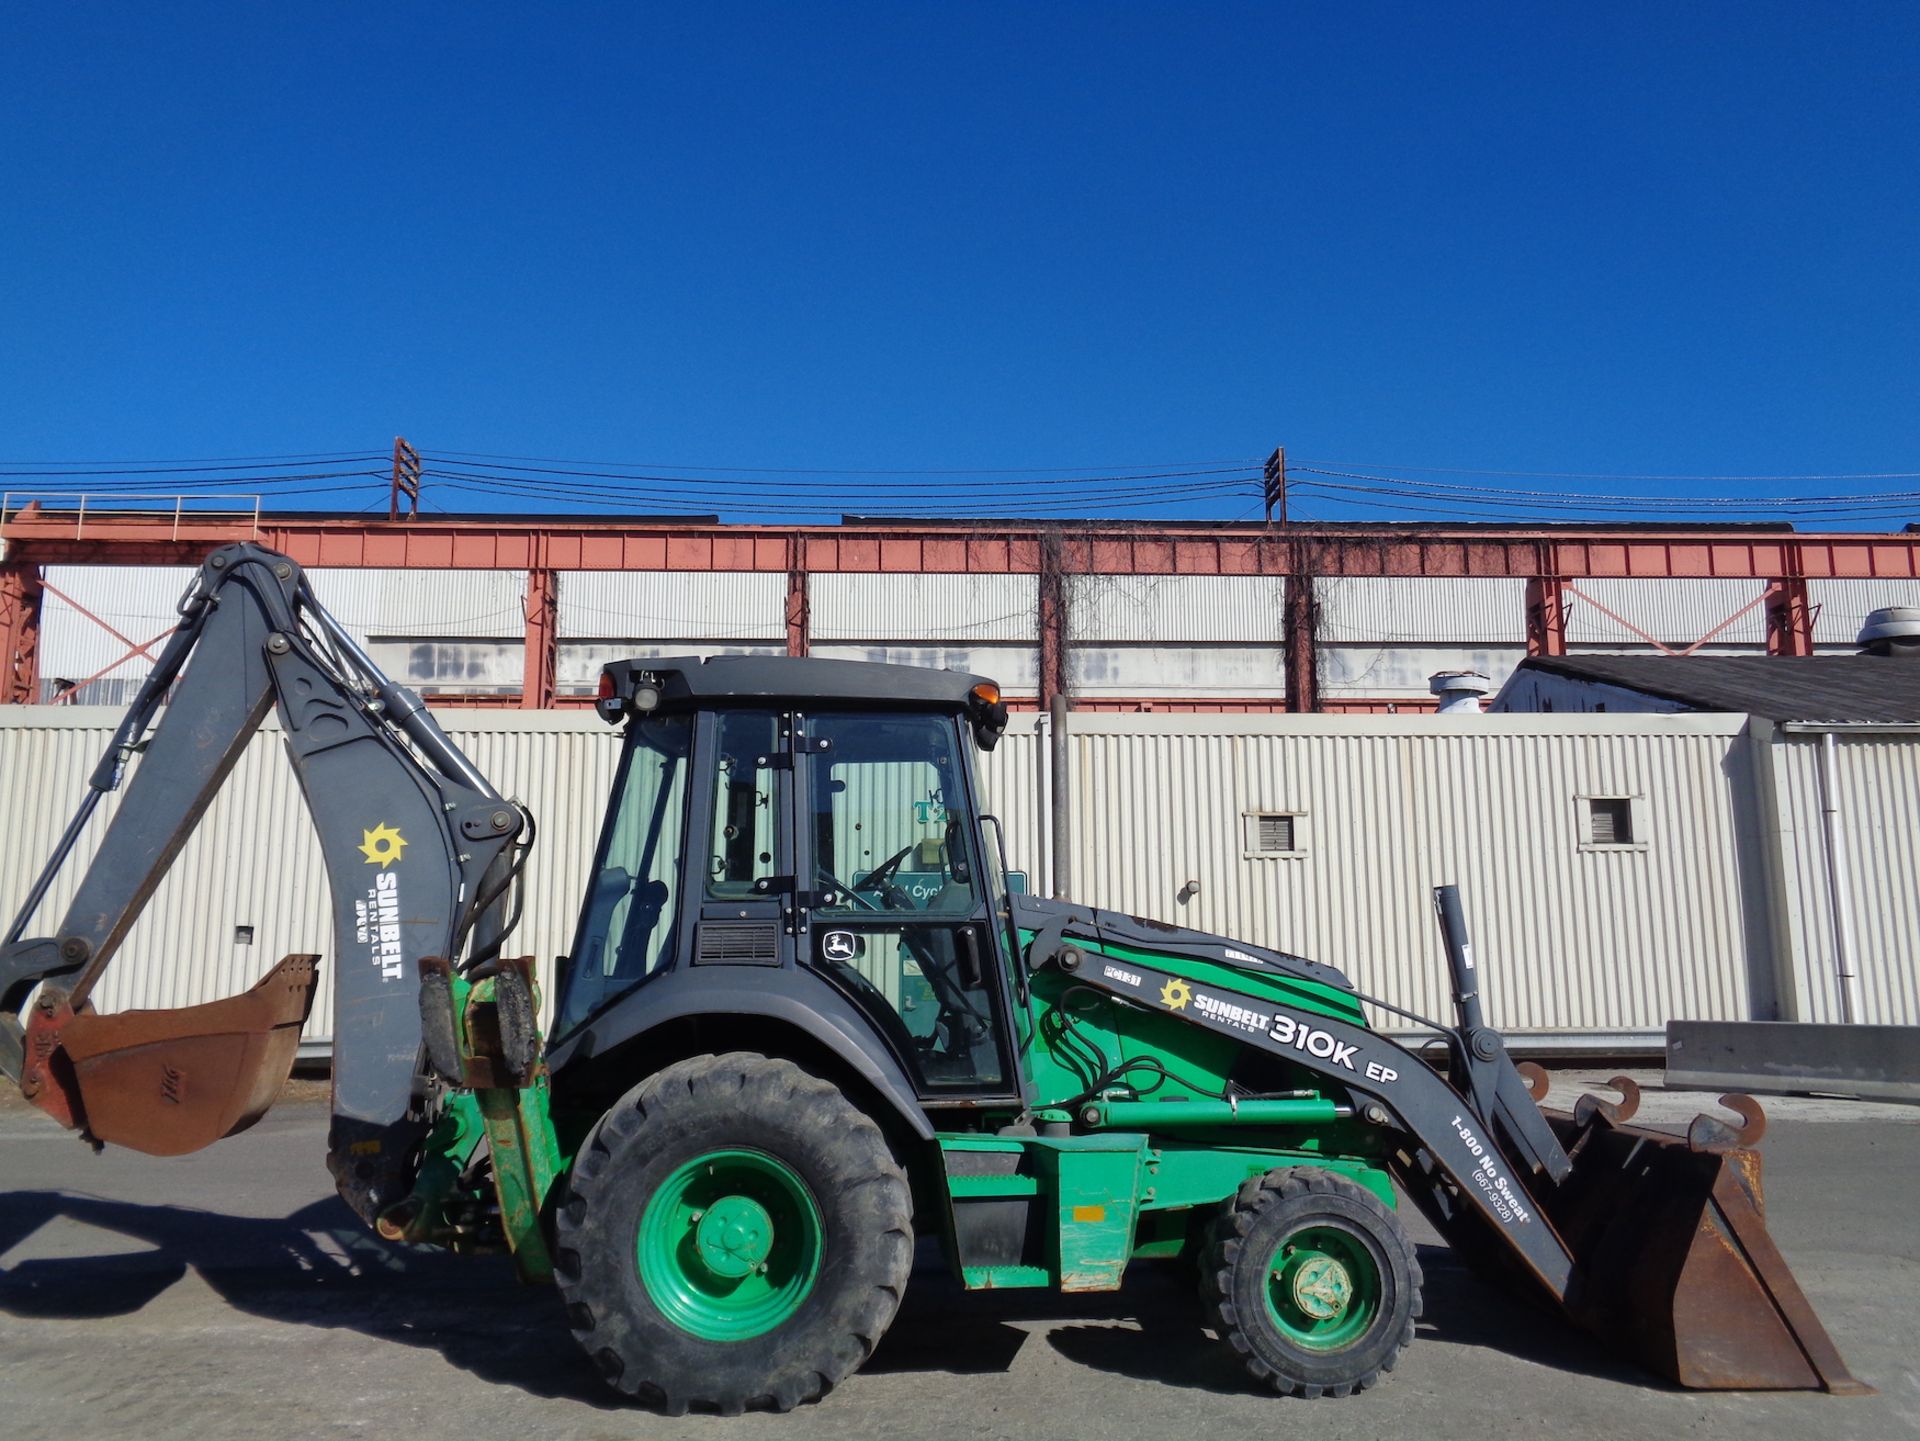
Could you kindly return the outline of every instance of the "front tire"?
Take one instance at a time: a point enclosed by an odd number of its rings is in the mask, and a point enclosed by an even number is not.
[[[1257,1379],[1284,1395],[1343,1397],[1374,1385],[1412,1341],[1422,1302],[1422,1277],[1414,1248],[1394,1213],[1373,1194],[1347,1178],[1315,1167],[1277,1169],[1245,1183],[1218,1220],[1203,1263],[1202,1294],[1210,1325]]]
[[[669,1067],[628,1093],[597,1124],[579,1153],[555,1217],[556,1276],[576,1338],[615,1389],[678,1415],[693,1407],[735,1414],[750,1408],[788,1409],[822,1395],[866,1360],[898,1310],[913,1256],[910,1190],[878,1127],[836,1088],[789,1062],[746,1053],[699,1057]]]

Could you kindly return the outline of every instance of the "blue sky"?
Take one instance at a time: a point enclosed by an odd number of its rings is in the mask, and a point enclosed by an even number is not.
[[[48,1],[0,16],[0,459],[33,462],[377,450],[403,432],[423,449],[718,468],[1054,470],[1060,476],[1258,457],[1275,445],[1329,467],[1503,486],[1404,467],[1627,475],[1786,476],[1920,472],[1920,8],[1908,4],[1476,5],[64,5]],[[1771,495],[1917,489],[1915,481],[1554,482],[1544,489]],[[561,505],[429,485],[443,508],[554,508]],[[878,510],[937,484],[901,476],[863,481]],[[1165,514],[1230,515],[1246,506],[1169,492]],[[1380,517],[1324,492],[1307,513]],[[825,495],[840,480],[791,477],[793,491]]]

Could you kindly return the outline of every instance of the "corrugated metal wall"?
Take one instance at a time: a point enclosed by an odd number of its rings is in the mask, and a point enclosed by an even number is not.
[[[291,768],[280,753],[277,727],[271,722],[248,748],[107,973],[98,995],[101,1010],[192,1004],[239,992],[288,951],[332,952],[331,910],[318,850]],[[568,948],[591,862],[591,850],[618,750],[616,733],[588,714],[490,712],[442,717],[455,740],[502,791],[528,802],[541,826],[541,838],[529,867],[526,920],[515,942],[524,952],[547,958]],[[7,817],[7,842],[0,850],[0,895],[7,907],[17,904],[66,823],[122,712],[108,707],[0,707],[0,806]],[[42,928],[56,924],[118,798],[110,795],[38,918]],[[307,1033],[310,1039],[331,1036],[331,986],[324,985]],[[239,926],[255,928],[251,946],[234,943]]]
[[[1520,1032],[1598,1031],[1651,1038],[1669,1017],[1743,1018],[1771,1004],[1772,946],[1761,904],[1742,718],[1717,716],[1437,717],[1078,715],[1070,739],[1075,897],[1298,951],[1341,965],[1366,989],[1431,1016],[1449,1011],[1427,887],[1449,879],[1463,885],[1494,1022]],[[188,1003],[239,991],[286,951],[332,949],[325,881],[297,789],[271,730],[256,739],[137,928],[99,997],[106,1008]],[[520,947],[542,958],[568,949],[619,740],[587,714],[455,711],[442,718],[487,775],[531,806],[542,825]],[[1856,924],[1876,1019],[1915,1021],[1920,745],[1848,739],[1843,783],[1856,845]],[[120,713],[109,708],[0,708],[0,803],[9,822],[0,858],[0,901],[19,898],[59,833]],[[1821,998],[1830,968],[1813,774],[1798,742],[1778,784],[1792,848],[1786,889],[1800,986]],[[1046,891],[1041,718],[1018,716],[998,750],[980,761],[988,805],[1005,823],[1011,863]],[[1632,797],[1637,846],[1607,851],[1582,845],[1585,797]],[[1297,814],[1297,856],[1248,856],[1243,815],[1260,809]],[[50,900],[47,924],[70,895],[71,876]],[[1174,897],[1188,879],[1201,889],[1185,906]],[[235,926],[255,928],[251,947],[235,945]],[[323,1007],[310,1031],[324,1037],[331,1021]]]
[[[1580,593],[1567,596],[1566,631],[1569,645],[1606,650],[1649,649],[1648,643],[1621,621],[1669,646],[1683,648],[1693,644],[1764,594],[1763,581],[1734,579],[1582,579],[1573,588]],[[1714,648],[1755,648],[1765,645],[1764,607],[1753,605],[1707,643]],[[1602,605],[1621,620],[1601,612]]]
[[[1504,578],[1319,577],[1314,592],[1321,606],[1325,640],[1335,643],[1498,643],[1523,647],[1525,640],[1525,580]]]
[[[1262,642],[1277,645],[1283,634],[1284,579],[1277,577],[1074,575],[1067,580],[1076,640],[1083,643]]]
[[[127,699],[152,667],[145,658],[121,659],[131,647],[82,611],[88,611],[133,643],[143,644],[165,634],[177,621],[175,606],[195,572],[190,567],[116,567],[48,566],[43,573],[47,589],[42,602],[40,656],[43,692],[49,697],[67,683],[99,676],[79,693],[81,701],[111,704]]]
[[[1920,606],[1920,584],[1910,580],[1850,580],[1814,579],[1808,581],[1808,599],[1814,611],[1816,645],[1821,648],[1854,649],[1866,616],[1874,609],[1891,606]]]
[[[1030,645],[1037,629],[1038,588],[1036,576],[1008,574],[883,574],[825,573],[809,577],[810,622],[813,639],[825,642],[867,641],[894,642],[956,641],[965,643],[1024,642]]]
[[[1283,697],[1281,651],[1285,582],[1277,577],[1071,575],[1067,579],[1075,688],[1090,697]],[[1471,668],[1488,674],[1496,690],[1524,654],[1524,582],[1510,578],[1321,577],[1315,586],[1322,613],[1322,690],[1328,698],[1426,699],[1434,671]],[[967,666],[993,675],[1018,694],[1036,689],[1037,578],[1027,574],[823,574],[809,578],[810,621],[816,653]],[[399,677],[429,691],[514,692],[522,684],[525,575],[516,571],[311,570],[322,601]],[[784,648],[785,575],[771,572],[579,572],[563,572],[559,587],[560,684],[568,693],[592,689],[601,662],[615,654],[650,655]],[[1762,593],[1756,580],[1582,580],[1568,606],[1568,639],[1575,650],[1650,650],[1649,644],[1599,609],[1602,605],[1671,646],[1688,646]],[[60,566],[46,571],[49,583],[139,642],[164,632],[191,571],[181,568]],[[128,648],[52,593],[44,611],[42,673],[78,680],[112,664]],[[1912,582],[1809,581],[1822,646],[1850,646],[1864,614],[1876,605],[1920,602]],[[146,670],[138,660],[120,666],[80,697],[86,702],[123,703]],[[1764,617],[1757,605],[1712,639],[1714,648],[1755,649],[1763,643]]]
[[[421,689],[478,692],[517,690],[522,682],[525,573],[493,570],[310,569],[306,572],[319,600],[391,675]],[[54,566],[44,572],[50,589],[43,606],[41,668],[50,690],[53,679],[78,681],[112,668],[78,694],[81,703],[124,704],[152,667],[145,655],[121,660],[130,647],[77,607],[83,607],[130,640],[145,644],[177,624],[176,605],[194,575],[193,568]]]
[[[785,575],[765,572],[675,572],[653,571],[605,572],[568,571],[559,577],[558,634],[564,640],[769,640],[784,643]]]
[[[1855,733],[1836,736],[1836,800],[1846,856],[1847,898],[1863,1010],[1862,1023],[1920,1025],[1920,738],[1910,734],[1867,735]],[[1842,1020],[1835,974],[1835,941],[1826,862],[1818,734],[1783,737],[1775,746],[1782,859],[1800,1021],[1835,1022]]]
[[[1098,903],[1294,950],[1342,966],[1363,989],[1435,1017],[1450,1012],[1428,889],[1447,880],[1463,886],[1493,1023],[1515,1030],[1656,1033],[1669,1017],[1748,1015],[1750,970],[1766,953],[1747,936],[1729,767],[1738,768],[1741,718],[1235,717],[1076,717],[1073,747],[1073,860],[1077,894]],[[1642,845],[1605,851],[1581,845],[1581,806],[1588,795],[1633,797]],[[1263,858],[1244,854],[1242,813],[1262,810],[1297,813],[1298,855]],[[1183,907],[1175,895],[1189,879],[1200,893]]]

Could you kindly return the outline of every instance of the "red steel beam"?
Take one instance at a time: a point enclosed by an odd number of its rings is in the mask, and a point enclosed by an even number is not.
[[[1525,603],[1527,653],[1531,656],[1564,656],[1567,652],[1565,590],[1563,581],[1558,576],[1538,576],[1528,579]]]
[[[262,517],[238,521],[88,516],[81,535],[71,512],[36,510],[0,525],[11,556],[23,564],[196,564],[214,545],[254,538],[308,565],[352,568],[531,569],[537,561],[554,570],[793,571],[793,553],[807,573],[1041,572],[1042,526],[987,523],[778,527],[606,519],[420,518],[398,525],[360,519]],[[1292,545],[1305,545],[1315,574],[1334,576],[1459,576],[1593,578],[1920,578],[1920,534],[1539,531],[1385,530],[1293,524],[1284,538],[1253,527],[1091,524],[1062,538],[1060,568],[1067,573],[1285,575],[1292,569]]]
[[[806,657],[810,652],[811,639],[809,582],[802,541],[798,536],[789,538],[785,613],[786,653],[794,657]]]
[[[15,560],[0,566],[0,704],[31,704],[39,701],[40,680],[38,652],[43,586],[37,566]]]
[[[1769,655],[1788,656],[1811,656],[1814,652],[1814,613],[1804,576],[1785,576],[1770,580],[1764,593],[1766,650]]]
[[[519,703],[523,709],[544,709],[553,706],[557,691],[558,622],[558,575],[552,568],[537,566],[528,570],[525,603],[526,628],[524,646],[523,687]]]

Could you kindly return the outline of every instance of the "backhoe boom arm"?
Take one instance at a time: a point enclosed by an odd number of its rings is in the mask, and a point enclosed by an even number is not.
[[[84,1016],[91,991],[270,709],[276,712],[320,845],[334,904],[334,1129],[331,1160],[343,1194],[367,1220],[408,1189],[406,1167],[421,1125],[420,961],[457,961],[483,912],[500,906],[515,866],[511,848],[530,828],[518,806],[502,798],[443,732],[414,694],[389,680],[316,600],[297,564],[256,544],[238,544],[213,552],[180,603],[181,620],[91,778],[83,803],[0,944],[0,1070],[27,1089],[42,1084],[73,1086],[57,1067],[37,1076],[52,1046],[19,1017],[38,986],[35,1013]],[[124,796],[52,936],[22,937],[102,796],[118,788],[129,760],[138,753]]]

